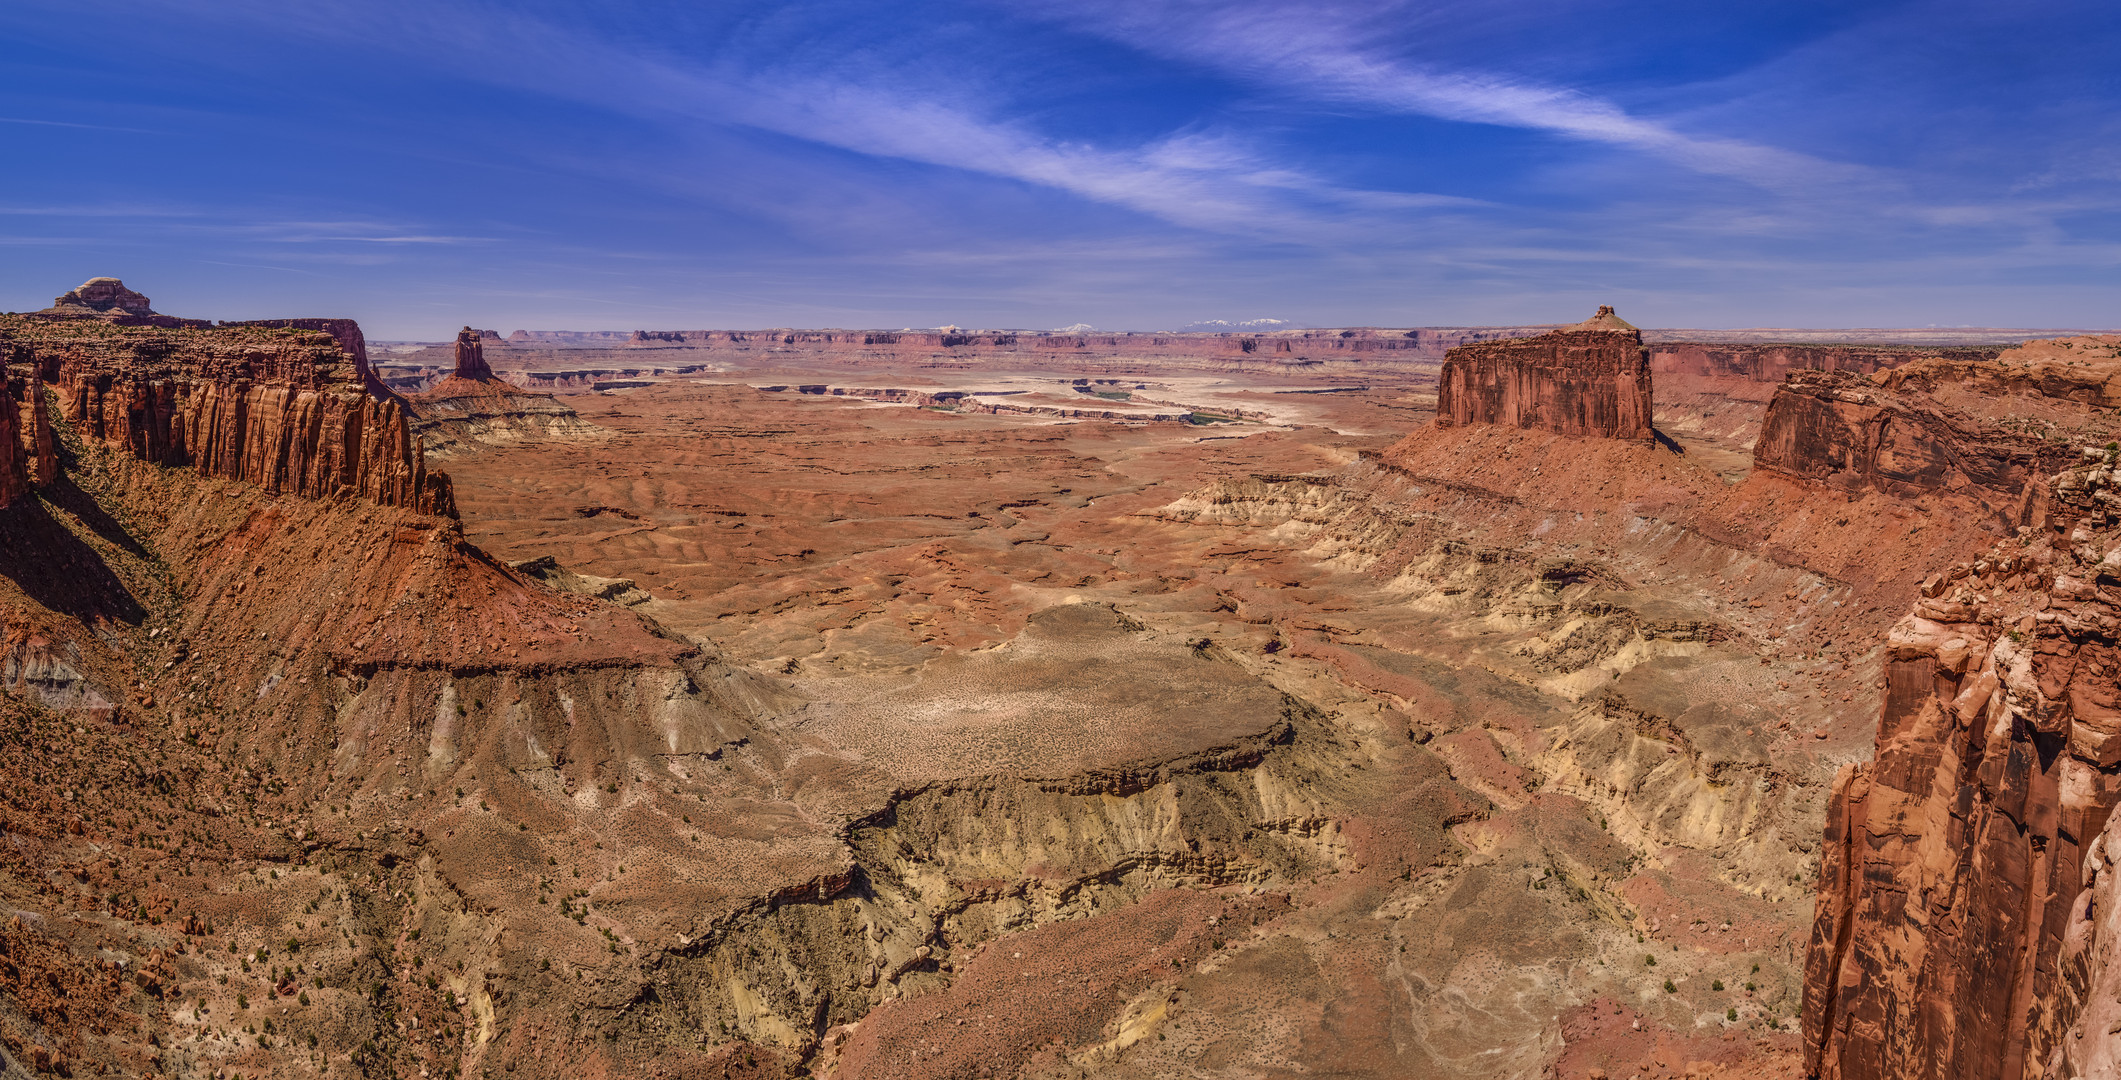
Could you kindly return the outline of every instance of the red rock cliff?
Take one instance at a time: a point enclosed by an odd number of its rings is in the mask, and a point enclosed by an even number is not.
[[[1639,331],[1613,314],[1611,307],[1602,307],[1593,319],[1540,336],[1466,345],[1448,351],[1439,382],[1436,422],[1439,427],[1490,424],[1540,429],[1561,434],[1647,440],[1653,436],[1651,370]]]
[[[2063,465],[2073,452],[2068,441],[2057,440],[2058,425],[2072,424],[2086,406],[2110,408],[2121,399],[2121,382],[2109,387],[2108,373],[2121,339],[2090,338],[2031,343],[1987,360],[1934,356],[1868,375],[1834,371],[1794,371],[1769,402],[1754,455],[1759,466],[1847,491],[1878,489],[1906,497],[1946,490],[1972,494],[2006,524],[2026,523],[2045,477]]]
[[[222,322],[218,325],[225,327],[253,327],[298,329],[320,331],[330,335],[352,359],[357,376],[365,382],[372,375],[363,332],[355,320],[331,318],[291,318]]]
[[[364,377],[354,353],[323,332],[256,326],[211,329],[132,327],[99,322],[0,318],[0,347],[9,359],[13,386],[52,385],[62,415],[83,436],[121,445],[144,460],[166,465],[190,465],[204,474],[253,483],[269,491],[324,497],[358,495],[385,505],[453,515],[455,506],[446,475],[428,473],[412,434],[405,402]],[[21,432],[0,446],[23,443]]]
[[[1831,797],[1805,985],[1804,1035],[1809,1072],[1831,1078],[2020,1078],[2112,1057],[2108,1025],[2067,1035],[2109,976],[2101,958],[2115,946],[2101,935],[2085,885],[2105,868],[2103,842],[2088,854],[2121,794],[2121,472],[2121,450],[2069,449],[2073,464],[2026,485],[2026,525],[1979,556],[1928,578],[1919,601],[1888,637],[1886,688],[1873,761],[1844,769]],[[2121,375],[2121,362],[2095,344],[2039,343],[1982,370],[1896,372],[1880,390],[1929,393],[1960,424],[1976,393],[1990,395],[1989,412],[2026,422],[2043,415],[2057,443],[2076,448],[2107,434],[2090,389]],[[1963,448],[1945,447],[1952,470],[1968,458]],[[2040,450],[2019,467],[2049,460]]]
[[[1962,361],[1984,361],[1996,358],[1997,349],[1952,348],[1936,349],[1884,346],[1668,342],[1651,346],[1651,368],[1661,382],[1668,377],[1714,379],[1739,379],[1755,382],[1779,383],[1795,372],[1806,370],[1838,371],[1867,374],[1899,367],[1920,359],[1941,358]]]

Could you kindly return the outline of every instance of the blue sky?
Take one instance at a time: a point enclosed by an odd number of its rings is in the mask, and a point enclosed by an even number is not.
[[[32,310],[89,275],[120,275],[168,312],[195,316],[354,315],[378,338],[436,338],[465,323],[508,330],[734,326],[1174,326],[1198,320],[1276,317],[1318,325],[1452,325],[1577,319],[1603,301],[1644,326],[2121,326],[2121,5],[2104,2],[1311,2],[1080,0],[877,3],[482,3],[465,0],[118,0],[104,5],[7,0],[0,21],[0,309]]]

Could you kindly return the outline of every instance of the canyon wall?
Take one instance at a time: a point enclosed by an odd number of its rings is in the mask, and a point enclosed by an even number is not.
[[[1804,1016],[1808,1061],[1821,1077],[2035,1077],[2072,1017],[2058,1006],[2058,957],[2079,892],[2086,841],[2101,831],[2121,789],[2121,654],[2115,632],[2121,625],[2121,536],[2107,508],[2120,499],[2105,455],[2058,477],[2048,527],[2000,542],[1982,557],[1933,576],[1913,611],[1892,630],[1875,760],[1843,771],[1830,804],[1816,918],[1808,959]]]
[[[1592,320],[1540,336],[1460,346],[1449,351],[1438,383],[1437,426],[1448,427],[1488,424],[1540,429],[1560,434],[1646,440],[1653,436],[1651,370],[1639,330],[1616,318],[1607,306]]]
[[[2068,444],[2052,441],[2005,420],[1948,405],[1927,394],[1901,391],[1890,382],[1845,372],[1797,371],[1778,389],[1769,403],[1755,449],[1755,465],[1848,492],[1872,489],[1907,497],[1948,489],[1973,494],[2007,525],[2027,524],[2044,479],[2074,452]]]
[[[371,375],[364,334],[355,320],[332,318],[288,318],[220,322],[220,327],[248,327],[296,329],[318,331],[329,334],[352,359],[357,376],[365,380]]]
[[[2067,433],[2089,409],[2112,408],[2121,401],[2121,383],[2114,376],[2121,339],[2093,337],[2029,343],[1990,359],[1939,353],[1866,375],[1848,371],[1808,370],[1792,372],[1769,401],[1755,448],[1756,465],[1846,491],[1881,490],[1907,497],[1946,490],[1971,494],[2009,526],[2029,523],[2044,489],[2044,479],[2069,461],[2075,451]]]
[[[1997,349],[1959,348],[1928,349],[1864,345],[1759,344],[1717,342],[1666,342],[1650,346],[1651,368],[1661,383],[1673,378],[1740,379],[1753,382],[1780,383],[1794,372],[1808,370],[1836,371],[1866,374],[1901,366],[1916,360],[1934,357],[1973,362],[1995,359]]]
[[[189,465],[205,475],[250,482],[268,491],[322,497],[355,494],[384,505],[453,515],[454,505],[446,475],[429,473],[411,436],[410,417],[403,400],[369,381],[358,351],[342,347],[341,340],[359,341],[358,328],[343,329],[346,339],[307,329],[260,326],[227,327],[211,330],[119,326],[98,322],[0,318],[0,348],[5,350],[17,408],[50,385],[60,411],[81,436],[122,446],[142,460],[170,466]],[[13,446],[50,439],[48,428],[24,428],[18,418]],[[0,472],[23,476],[39,456],[18,451]]]
[[[2097,410],[2121,368],[2114,338],[2034,343],[1988,362],[1926,360],[1868,380],[1825,373],[1792,379],[1762,440],[1762,463],[1840,463],[1824,477],[1922,492],[1977,489],[2020,504],[2022,524],[1980,556],[1929,576],[1911,612],[1890,631],[1874,759],[1843,770],[1831,799],[1805,978],[1804,1037],[1808,1072],[1826,1078],[2079,1076],[2088,1063],[2113,1058],[2111,1024],[2071,1027],[2112,1010],[2094,992],[2120,975],[2104,962],[2114,943],[2092,882],[2112,891],[2103,833],[2121,790],[2121,500],[2110,420]]]

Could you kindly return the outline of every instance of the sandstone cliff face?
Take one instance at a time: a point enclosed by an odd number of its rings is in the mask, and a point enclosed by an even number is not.
[[[191,465],[203,474],[253,483],[266,490],[316,497],[358,495],[384,505],[452,515],[454,506],[446,476],[429,473],[411,437],[410,417],[403,400],[364,379],[355,354],[324,333],[253,327],[177,331],[11,318],[0,322],[0,347],[6,351],[18,393],[42,393],[37,384],[52,383],[61,413],[82,436],[120,445],[143,460],[165,465]],[[31,427],[26,434],[32,448],[49,439],[49,428]],[[10,476],[23,473],[33,456],[6,465]]]
[[[1795,372],[1808,370],[1837,371],[1864,374],[1893,369],[1921,359],[1939,358],[1974,363],[1995,359],[1999,350],[1966,348],[1925,349],[1885,346],[1727,343],[1714,342],[1668,342],[1651,346],[1651,365],[1661,384],[1672,378],[1740,379],[1753,382],[1779,383]]]
[[[296,329],[318,331],[329,334],[352,359],[357,376],[365,381],[372,377],[364,334],[355,320],[332,318],[290,318],[221,322],[221,327],[251,327]]]
[[[2045,479],[2073,455],[2069,439],[2089,408],[2110,408],[2121,399],[2115,356],[2121,340],[2092,338],[2030,343],[1987,361],[1939,355],[1866,376],[1846,371],[1794,371],[1770,401],[1755,450],[1755,464],[1789,475],[1819,481],[1842,491],[1880,490],[1906,497],[1947,490],[1972,494],[2005,524],[2030,523]]]
[[[1603,307],[1591,321],[1536,337],[1461,346],[1448,352],[1439,382],[1436,422],[1440,428],[1487,424],[1539,429],[1560,434],[1646,440],[1653,436],[1651,374],[1647,350],[1642,347],[1640,332]]]
[[[1807,960],[1804,1017],[1808,1068],[1820,1077],[2022,1077],[2038,1075],[2050,1056],[2084,1050],[2059,1045],[2082,1005],[2062,977],[2064,940],[2073,937],[2075,983],[2090,986],[2099,943],[2087,941],[2080,892],[2105,855],[2086,862],[2087,843],[2102,831],[2121,791],[2121,514],[2114,451],[2088,450],[2084,461],[2055,477],[2040,520],[1976,559],[1930,577],[1922,598],[1889,635],[1885,697],[1873,761],[1844,769],[1830,802],[1815,921]]]
[[[1867,378],[1844,372],[1804,371],[1794,373],[1770,402],[1755,450],[1755,464],[1790,475],[1818,481],[1845,492],[1876,488],[1905,498],[1948,489],[1970,491],[2011,526],[2029,522],[2041,480],[2072,454],[2068,444],[2046,439],[2020,425],[1952,407],[1897,380]]]
[[[2121,839],[2110,816],[2107,828],[2092,840],[2079,875],[2085,884],[2068,917],[2059,965],[2061,979],[2055,1011],[2062,1016],[2074,1015],[2076,1020],[2064,1037],[2057,1039],[2047,1066],[2047,1076],[2061,1078],[2121,1076],[2121,1040],[2113,1037],[2121,1028],[2121,938],[2121,854]]]
[[[51,483],[58,475],[57,450],[43,387],[34,377],[19,376],[4,379],[7,400],[0,403],[0,507],[10,505],[34,487]]]

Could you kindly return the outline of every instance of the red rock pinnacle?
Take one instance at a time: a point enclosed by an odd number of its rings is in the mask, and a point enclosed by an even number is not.
[[[479,381],[491,380],[495,377],[483,358],[482,337],[481,332],[467,326],[461,330],[455,344],[455,364],[454,377]]]

